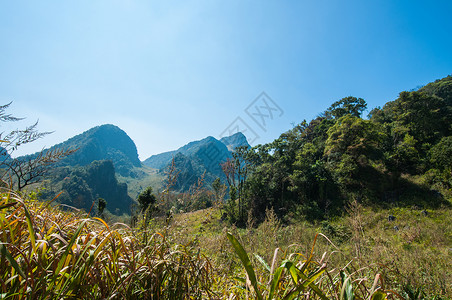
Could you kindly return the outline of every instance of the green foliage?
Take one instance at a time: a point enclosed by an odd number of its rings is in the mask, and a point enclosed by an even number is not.
[[[452,106],[452,75],[450,75],[442,79],[439,79],[434,82],[428,84],[423,87],[419,90],[419,92],[423,92],[429,95],[436,96],[441,98],[445,100],[448,106]]]
[[[419,143],[419,148],[425,143],[433,144],[443,136],[450,134],[450,118],[451,116],[444,99],[433,96],[429,96],[423,93],[417,92],[402,92],[396,101],[392,112],[395,124],[403,128],[407,128],[409,132]]]
[[[425,90],[417,92],[401,92],[399,98],[371,111],[369,120],[362,119],[361,115],[367,106],[363,98],[347,97],[334,103],[320,116],[309,122],[303,121],[271,143],[258,146],[247,152],[252,164],[248,169],[247,178],[243,185],[244,190],[239,191],[237,206],[243,205],[250,212],[248,216],[259,222],[263,221],[266,209],[273,208],[278,216],[301,215],[309,220],[322,219],[342,213],[345,201],[355,199],[367,203],[401,203],[409,205],[430,203],[431,206],[438,205],[443,197],[449,198],[451,177],[450,166],[450,142],[448,138],[452,132],[452,106],[437,94],[428,94]],[[450,77],[437,83],[443,85],[441,95],[447,95],[446,87],[450,87]],[[437,184],[442,194],[437,198],[427,184]],[[412,176],[422,176],[417,180]]]
[[[363,155],[369,157],[379,158],[380,154],[379,154],[382,135],[377,126],[370,121],[348,114],[338,119],[336,123],[327,131],[328,137],[325,144],[324,154],[333,159],[346,153],[356,159]]]
[[[367,104],[364,99],[350,96],[340,99],[342,100],[337,101],[330,106],[325,112],[325,117],[332,117],[337,119],[347,115],[350,115],[356,117],[360,117],[367,107]]]
[[[208,137],[199,141],[192,142],[174,151],[167,152],[152,156],[144,161],[143,163],[148,166],[159,169],[161,173],[166,172],[169,168],[174,157],[176,167],[179,172],[179,175],[175,184],[174,189],[180,192],[188,192],[191,186],[197,183],[197,180],[202,177],[206,185],[211,185],[215,179],[219,177],[224,180],[224,173],[219,165],[232,157],[232,153],[235,149],[240,147],[249,148],[249,145],[244,135],[240,132],[230,136],[218,140],[212,137]]]
[[[135,177],[136,175],[133,171],[135,167],[140,167],[141,163],[138,157],[136,146],[127,134],[116,126],[108,124],[95,127],[60,144],[53,146],[50,150],[55,148],[74,149],[78,149],[75,153],[60,162],[59,166],[73,167],[90,165],[93,161],[111,160],[117,173],[123,176]]]
[[[340,270],[338,274],[334,274],[338,270],[327,270],[327,261],[325,261],[326,251],[320,261],[315,261],[313,253],[316,242],[319,235],[314,238],[313,246],[311,252],[306,256],[299,253],[291,253],[283,252],[283,256],[279,268],[276,264],[279,247],[275,250],[271,266],[260,256],[255,254],[256,259],[262,266],[263,274],[254,268],[250,258],[238,239],[228,232],[227,237],[240,260],[247,274],[246,278],[237,277],[236,279],[242,284],[242,289],[247,292],[247,298],[264,299],[298,299],[301,297],[308,299],[332,299],[343,300],[366,299],[376,300],[377,299],[387,299],[387,295],[399,295],[392,291],[386,291],[378,284],[381,279],[379,273],[375,277],[373,287],[366,286],[365,279],[357,280],[353,280],[352,275],[347,275],[344,270]],[[355,277],[359,271],[354,272]],[[336,279],[340,276],[340,280]]]
[[[147,187],[142,193],[141,192],[137,198],[137,201],[139,204],[141,212],[146,212],[144,211],[150,210],[151,212],[154,210],[154,206],[156,202],[156,198],[154,194],[153,193],[152,187]]]
[[[442,138],[436,145],[431,148],[429,153],[430,161],[435,167],[442,171],[449,169],[449,172],[452,167],[452,136],[448,136]]]
[[[358,205],[350,208],[349,216],[322,223],[320,228],[305,222],[281,226],[273,214],[268,211],[266,221],[256,228],[241,230],[221,224],[219,210],[211,209],[175,216],[171,224],[164,222],[162,227],[149,227],[144,230],[132,229],[123,224],[107,224],[101,219],[88,217],[81,212],[65,212],[50,204],[23,199],[3,189],[0,204],[0,261],[1,296],[5,298],[46,299],[50,298],[93,299],[119,298],[131,299],[346,299],[448,299],[451,295],[451,263],[446,254],[451,245],[450,226],[450,209],[429,210],[427,215],[416,209],[396,209],[375,211]],[[328,228],[332,232],[347,231],[351,238],[342,238],[338,247],[321,234],[314,233]],[[395,223],[386,220],[389,212],[397,217]],[[398,224],[399,232],[393,229],[394,224]]]
[[[212,187],[215,194],[216,201],[221,202],[223,201],[224,194],[226,187],[225,185],[221,183],[221,179],[219,177],[217,178],[216,178],[212,184]]]

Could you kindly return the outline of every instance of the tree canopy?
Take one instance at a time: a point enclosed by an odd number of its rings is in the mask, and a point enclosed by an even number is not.
[[[309,219],[321,219],[342,213],[347,202],[351,200],[380,205],[411,205],[432,206],[445,202],[441,199],[451,199],[452,171],[452,108],[448,97],[452,88],[450,76],[418,91],[402,92],[396,100],[388,102],[384,107],[372,109],[367,120],[361,117],[368,106],[364,99],[350,96],[335,102],[315,119],[298,124],[271,143],[237,151],[233,157],[242,157],[241,164],[235,159],[222,166],[230,186],[229,214],[237,225],[246,224],[248,218],[263,220],[266,209],[273,209],[281,218],[301,215]],[[246,174],[244,181],[237,185],[238,174]],[[440,190],[441,198],[434,197],[436,190]],[[251,163],[244,165],[245,160]]]

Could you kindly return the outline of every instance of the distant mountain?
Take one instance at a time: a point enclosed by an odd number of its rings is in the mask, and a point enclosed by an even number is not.
[[[242,146],[250,147],[248,146],[250,146],[247,141],[246,137],[240,132],[237,133],[228,137],[223,137],[220,141],[227,146],[228,150],[232,152],[235,148]]]
[[[153,155],[144,161],[143,160],[143,164],[152,168],[157,169],[161,169],[165,167],[172,159],[178,152],[176,151],[171,151],[162,153],[154,155]]]
[[[233,151],[236,147],[241,146],[250,146],[247,141],[245,136],[240,132],[235,134],[228,137],[225,137],[218,141],[218,140],[210,136],[204,139],[197,141],[193,141],[182,147],[176,150],[154,155],[143,161],[143,164],[156,169],[161,169],[165,167],[170,163],[172,159],[176,154],[180,153],[186,156],[190,156],[199,151],[199,149],[204,148],[211,143],[212,149],[213,151],[215,149],[221,152],[225,152],[223,147],[215,142],[219,142],[224,145],[229,153]]]
[[[153,168],[160,169],[162,172],[166,170],[174,156],[176,169],[180,172],[178,178],[176,185],[176,189],[183,191],[188,190],[191,185],[197,182],[199,177],[205,174],[205,184],[210,184],[215,178],[224,176],[220,164],[221,163],[232,157],[232,152],[236,147],[243,146],[250,147],[245,136],[240,132],[233,135],[218,140],[210,136],[201,140],[191,142],[184,146],[174,151],[167,152],[152,156],[144,161],[143,164]]]
[[[46,188],[41,199],[48,200],[63,192],[56,201],[89,211],[94,202],[94,212],[97,208],[96,204],[99,198],[104,198],[107,202],[107,208],[110,212],[118,214],[125,213],[130,213],[130,207],[133,202],[128,193],[128,184],[117,182],[116,173],[126,177],[137,177],[140,173],[139,169],[142,165],[138,157],[136,145],[128,135],[117,126],[108,124],[95,127],[50,148],[50,149],[77,149],[76,152],[66,157],[54,165],[46,177]],[[39,154],[33,154],[24,158],[31,159]]]
[[[116,172],[123,176],[129,177],[133,177],[132,169],[135,167],[140,167],[141,163],[139,159],[136,146],[132,139],[122,130],[119,127],[109,124],[92,128],[60,144],[54,146],[51,148],[79,149],[75,153],[62,160],[59,164],[61,166],[86,166],[94,161],[103,160],[111,160],[115,168]]]
[[[245,137],[241,132],[219,140],[212,137],[208,137],[198,141],[194,141],[176,150],[152,156],[142,163],[139,161],[136,145],[126,133],[116,126],[108,124],[95,127],[86,131],[50,148],[77,149],[75,153],[68,156],[53,166],[51,171],[46,178],[46,191],[42,193],[42,200],[51,199],[60,192],[63,192],[57,201],[66,204],[79,208],[90,209],[92,204],[97,202],[99,198],[104,198],[107,202],[107,208],[110,212],[118,214],[130,212],[130,206],[133,202],[128,193],[128,183],[133,186],[134,193],[139,193],[141,188],[150,184],[159,185],[173,157],[179,174],[175,189],[181,191],[187,191],[204,173],[204,183],[207,187],[218,177],[224,177],[220,164],[233,156],[231,151],[240,146],[250,147]],[[149,172],[149,167],[158,169],[158,172]],[[32,159],[38,153],[27,157]]]

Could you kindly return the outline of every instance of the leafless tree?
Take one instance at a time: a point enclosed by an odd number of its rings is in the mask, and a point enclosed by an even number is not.
[[[19,158],[6,160],[4,163],[8,170],[4,175],[12,177],[12,182],[18,191],[20,191],[27,186],[39,182],[42,177],[50,170],[49,166],[59,161],[63,158],[75,152],[77,150],[68,150],[55,148],[50,150],[43,150],[38,154],[36,158]]]
[[[52,133],[53,132],[39,132],[37,129],[38,122],[35,122],[34,124],[23,129],[18,129],[8,132],[0,132],[0,164],[1,174],[0,179],[4,182],[8,179],[12,189],[15,186],[17,190],[21,190],[26,186],[38,182],[49,169],[50,165],[75,152],[77,150],[67,150],[61,149],[43,150],[36,156],[29,156],[16,158],[12,158],[11,154],[21,146],[30,143]],[[25,119],[16,117],[6,112],[12,102],[0,106],[0,123],[15,122]]]

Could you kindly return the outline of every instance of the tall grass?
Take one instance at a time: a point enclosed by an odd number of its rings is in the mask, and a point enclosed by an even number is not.
[[[297,252],[289,253],[276,248],[271,264],[267,263],[262,257],[254,255],[261,266],[255,268],[240,242],[229,232],[227,235],[246,272],[246,276],[235,278],[243,284],[239,288],[243,290],[246,298],[265,299],[320,299],[324,300],[333,299],[341,300],[362,299],[372,300],[394,298],[404,299],[397,292],[384,288],[384,283],[380,274],[376,274],[372,281],[369,280],[367,268],[355,269],[352,261],[342,269],[329,266],[328,261],[329,256],[326,251],[318,261],[314,256],[314,248],[318,236],[323,237],[331,243],[328,238],[321,234],[315,236],[314,243],[309,254],[305,255]],[[278,252],[282,252],[282,258],[278,259]]]
[[[427,216],[418,208],[407,208],[385,210],[362,206],[352,202],[346,215],[335,220],[322,221],[317,224],[301,221],[294,221],[289,224],[280,222],[272,212],[268,210],[266,220],[256,228],[239,229],[220,222],[220,212],[213,209],[175,216],[174,222],[168,232],[171,239],[180,242],[187,242],[190,236],[197,236],[196,240],[212,261],[214,268],[215,278],[223,278],[222,285],[225,298],[244,299],[256,297],[255,292],[243,263],[227,236],[228,232],[232,233],[247,254],[255,274],[257,285],[263,298],[267,298],[271,286],[270,281],[276,269],[283,266],[289,266],[283,262],[288,259],[299,268],[312,256],[307,274],[326,263],[325,271],[315,281],[319,288],[328,298],[337,299],[346,281],[353,287],[355,299],[368,299],[377,289],[387,295],[388,299],[452,299],[451,225],[451,210],[447,208],[429,211]],[[293,280],[288,269],[283,267],[279,289],[272,294],[276,299],[297,285]],[[318,297],[308,286],[298,297]],[[390,223],[387,217],[391,214],[396,216],[396,220]],[[377,284],[375,290],[371,290],[376,280]],[[321,231],[328,239],[321,235],[315,236]],[[393,229],[396,225],[400,230]]]
[[[115,224],[110,226],[100,219],[92,218],[81,212],[65,212],[57,207],[31,200],[24,200],[6,188],[1,191],[0,210],[0,253],[0,298],[7,299],[168,299],[212,298],[210,271],[211,267],[209,261],[189,245],[170,245],[162,234],[143,231],[135,231],[124,224]]]
[[[307,223],[283,225],[270,210],[265,221],[258,228],[238,229],[220,222],[221,211],[213,209],[175,216],[171,221],[152,222],[133,229],[123,223],[109,224],[99,218],[90,218],[86,213],[22,197],[5,188],[0,191],[0,299],[370,299],[447,299],[451,295],[450,224],[450,211],[429,211],[427,216],[419,211],[395,210],[390,211],[398,218],[392,223],[387,221],[387,212],[373,212],[358,205],[350,206],[348,216],[316,225]],[[320,230],[327,234],[317,234]]]

